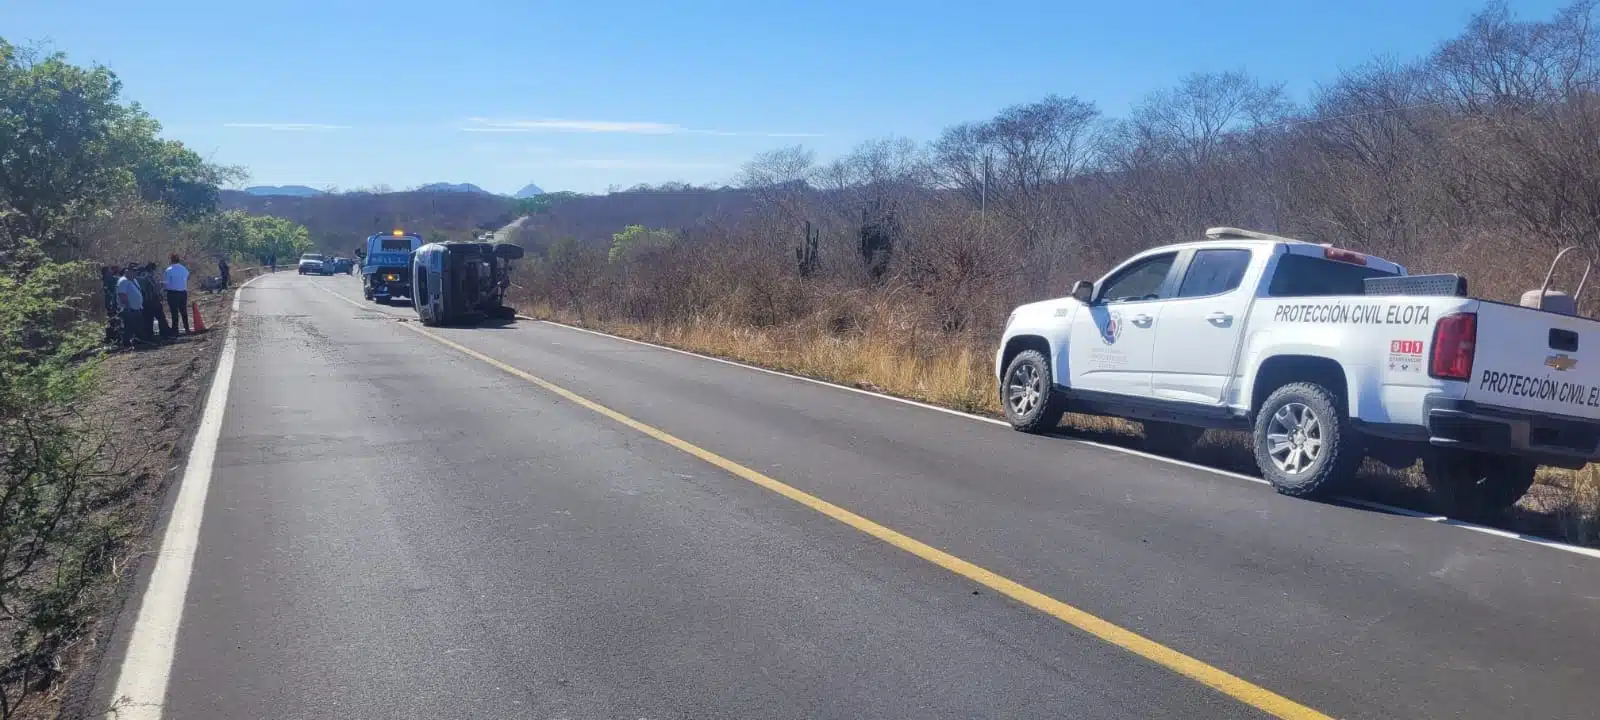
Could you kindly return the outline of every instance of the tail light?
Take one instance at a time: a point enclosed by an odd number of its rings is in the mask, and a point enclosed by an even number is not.
[[[1434,330],[1429,376],[1437,379],[1467,381],[1471,377],[1475,351],[1476,329],[1476,313],[1455,313],[1439,318]]]

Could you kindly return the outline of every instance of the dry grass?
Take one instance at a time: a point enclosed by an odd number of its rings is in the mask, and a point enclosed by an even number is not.
[[[763,328],[710,319],[679,325],[656,326],[610,321],[580,323],[569,313],[552,311],[547,304],[524,309],[536,317],[585,326],[613,334],[982,415],[999,416],[1001,412],[992,372],[992,355],[973,342],[960,343],[877,332],[830,333],[824,323],[809,321]],[[1506,529],[1557,537],[1575,543],[1600,546],[1600,467],[1591,466],[1581,471],[1542,468],[1536,485],[1504,523]],[[1418,467],[1394,469],[1370,460],[1362,469],[1354,492],[1363,498],[1430,512],[1425,480]],[[1241,433],[1210,431],[1186,459],[1227,470],[1257,475],[1247,438]],[[1137,448],[1143,437],[1139,423],[1097,416],[1067,415],[1062,424],[1071,432],[1110,444]],[[881,317],[867,324],[888,323]]]

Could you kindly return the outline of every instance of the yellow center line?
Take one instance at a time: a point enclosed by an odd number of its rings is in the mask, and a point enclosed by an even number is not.
[[[448,339],[432,331],[407,323],[405,328],[530,383],[560,397],[787,498],[893,546],[1055,618],[1086,633],[1270,715],[1291,720],[1332,720],[1329,716],[1216,667],[972,563],[928,545],[892,529],[577,394],[562,387]],[[329,291],[353,305],[359,303]]]

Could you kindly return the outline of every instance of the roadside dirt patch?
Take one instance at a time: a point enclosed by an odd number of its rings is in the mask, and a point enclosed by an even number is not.
[[[104,438],[106,464],[113,471],[96,512],[115,531],[106,576],[94,585],[80,606],[87,615],[78,619],[82,631],[53,660],[58,673],[46,687],[34,688],[16,713],[16,718],[95,717],[97,708],[86,707],[112,622],[130,596],[128,584],[143,555],[154,550],[151,528],[168,486],[180,478],[188,435],[198,419],[231,316],[231,305],[236,289],[220,293],[191,292],[207,327],[206,332],[173,338],[157,346],[111,352],[101,363],[98,392],[84,409],[84,421]],[[18,628],[0,622],[0,633],[8,636]]]

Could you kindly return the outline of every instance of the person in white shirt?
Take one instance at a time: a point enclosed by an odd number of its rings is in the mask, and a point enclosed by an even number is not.
[[[144,319],[144,306],[143,295],[134,277],[136,271],[134,265],[130,264],[122,268],[122,275],[116,285],[117,302],[122,322],[121,345],[126,346],[133,346],[138,324],[143,320],[145,328],[149,328],[149,322]]]
[[[188,296],[187,285],[190,271],[182,264],[180,256],[174,253],[170,255],[171,264],[165,269],[163,276],[167,301],[172,314],[172,329],[175,334],[178,330],[180,317],[184,334],[192,334],[188,310]]]

